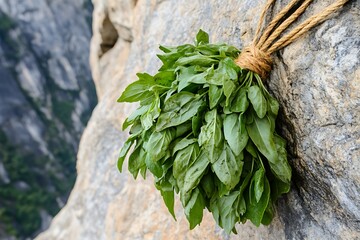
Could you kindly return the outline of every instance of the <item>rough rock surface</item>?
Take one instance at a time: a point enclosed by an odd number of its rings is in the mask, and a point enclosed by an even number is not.
[[[34,237],[49,226],[51,219],[65,203],[76,178],[75,160],[80,137],[96,103],[96,92],[91,76],[89,61],[89,49],[91,34],[91,20],[92,6],[90,0],[34,0],[30,1],[14,0],[0,0],[0,239],[5,239],[10,235],[20,239],[27,237]]]
[[[116,100],[125,86],[136,79],[135,73],[143,70],[154,74],[161,63],[156,57],[158,44],[175,45],[192,41],[199,27],[209,32],[212,41],[225,42],[240,47],[251,42],[264,0],[225,1],[177,0],[94,0],[94,33],[91,52],[92,71],[100,101],[81,140],[77,166],[78,178],[68,203],[52,223],[51,228],[37,239],[360,239],[360,161],[360,13],[360,0],[351,1],[337,14],[275,56],[275,66],[268,83],[269,88],[280,102],[282,107],[278,125],[279,131],[288,141],[289,159],[294,171],[292,191],[277,202],[277,216],[269,227],[254,228],[250,224],[238,225],[238,235],[227,236],[214,223],[210,215],[206,214],[200,227],[190,232],[180,206],[175,209],[179,220],[174,222],[152,184],[152,179],[134,181],[127,172],[119,174],[115,166],[119,149],[127,135],[119,129],[126,116],[134,109],[133,105],[117,104]],[[332,1],[315,1],[301,20],[320,10]],[[272,11],[280,9],[287,1],[279,1]]]

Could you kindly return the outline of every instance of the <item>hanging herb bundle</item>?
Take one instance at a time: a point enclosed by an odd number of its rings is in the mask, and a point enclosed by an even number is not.
[[[264,86],[261,79],[271,65],[268,55],[264,51],[270,54],[286,44],[268,44],[267,38],[278,38],[265,32],[265,40],[260,38],[249,48],[245,48],[242,56],[237,48],[224,44],[211,44],[207,33],[200,30],[196,37],[195,45],[187,44],[175,47],[159,46],[163,54],[157,55],[163,64],[155,76],[144,73],[137,74],[139,79],[127,87],[118,100],[120,102],[139,102],[140,106],[123,122],[123,129],[130,127],[130,135],[121,150],[117,168],[122,171],[123,162],[128,154],[128,169],[135,179],[140,174],[145,178],[147,170],[154,175],[156,187],[160,192],[169,211],[175,219],[174,206],[174,192],[178,193],[191,229],[201,223],[205,207],[211,212],[217,224],[228,232],[235,232],[235,224],[249,220],[256,226],[269,224],[273,217],[273,204],[280,195],[290,190],[291,170],[287,160],[286,141],[275,132],[275,123],[279,108],[277,100],[271,96]],[[293,1],[268,25],[280,20],[297,1]],[[263,11],[262,19],[269,6],[275,1],[270,1]],[[257,66],[253,68],[252,58],[257,61]]]
[[[236,222],[245,222],[248,218],[257,226],[270,223],[273,213],[272,204],[280,194],[288,192],[291,175],[291,170],[286,158],[285,142],[275,131],[275,121],[280,104],[266,90],[258,74],[240,68],[233,60],[239,55],[239,50],[234,47],[223,44],[210,44],[208,34],[200,30],[196,38],[196,46],[188,44],[176,47],[159,47],[165,53],[158,56],[164,64],[155,76],[144,73],[138,74],[139,80],[129,85],[120,97],[118,102],[140,102],[140,106],[124,123],[123,127],[126,128],[131,125],[130,135],[121,152],[118,164],[120,171],[126,155],[134,143],[135,147],[129,157],[128,168],[135,179],[140,171],[144,178],[147,169],[155,176],[155,185],[159,189],[170,212],[174,215],[174,191],[179,194],[186,215],[192,228],[201,222],[203,209],[207,208],[212,212],[216,222],[227,231],[233,230]]]

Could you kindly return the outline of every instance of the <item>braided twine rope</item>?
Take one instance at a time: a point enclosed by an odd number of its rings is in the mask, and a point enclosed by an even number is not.
[[[242,68],[250,70],[256,73],[264,80],[268,75],[272,68],[272,61],[271,54],[285,47],[293,42],[309,31],[310,29],[323,22],[332,14],[339,10],[342,6],[350,0],[338,0],[324,9],[323,11],[312,16],[297,26],[284,36],[279,36],[304,12],[313,0],[291,0],[273,19],[264,30],[261,35],[261,30],[266,14],[268,11],[277,0],[268,0],[261,14],[253,42],[248,46],[244,48],[240,55],[235,59],[235,63]],[[289,15],[290,11],[294,11],[293,13]],[[285,20],[284,19],[285,16],[289,16]],[[297,6],[296,10],[292,10]]]

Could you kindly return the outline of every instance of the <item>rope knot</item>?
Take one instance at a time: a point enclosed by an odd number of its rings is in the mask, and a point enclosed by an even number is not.
[[[245,47],[236,60],[235,58],[235,63],[241,68],[250,70],[258,74],[263,80],[267,77],[270,72],[272,68],[272,61],[271,56],[267,53],[261,50],[252,44],[252,45]]]

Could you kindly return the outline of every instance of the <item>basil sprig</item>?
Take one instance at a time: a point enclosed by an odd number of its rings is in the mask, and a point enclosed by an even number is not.
[[[137,74],[139,79],[128,86],[117,101],[122,102],[139,102],[140,106],[124,121],[123,130],[131,126],[130,135],[120,152],[118,167],[121,172],[124,159],[128,155],[128,169],[136,179],[139,172],[145,178],[147,170],[154,175],[156,187],[160,192],[169,211],[175,219],[174,206],[174,192],[178,193],[191,229],[202,222],[203,209],[207,208],[212,214],[218,225],[225,229],[227,233],[235,232],[235,224],[239,222],[245,223],[248,219],[256,226],[270,224],[274,213],[273,204],[280,195],[290,190],[291,169],[288,163],[284,140],[275,131],[275,122],[280,105],[268,92],[257,74],[239,67],[234,62],[240,51],[235,47],[224,44],[210,44],[208,34],[201,30],[197,35],[195,45],[186,44],[176,47],[159,46],[164,53],[158,56],[163,64],[156,75],[152,76],[146,73]],[[132,145],[134,149],[129,153]]]

